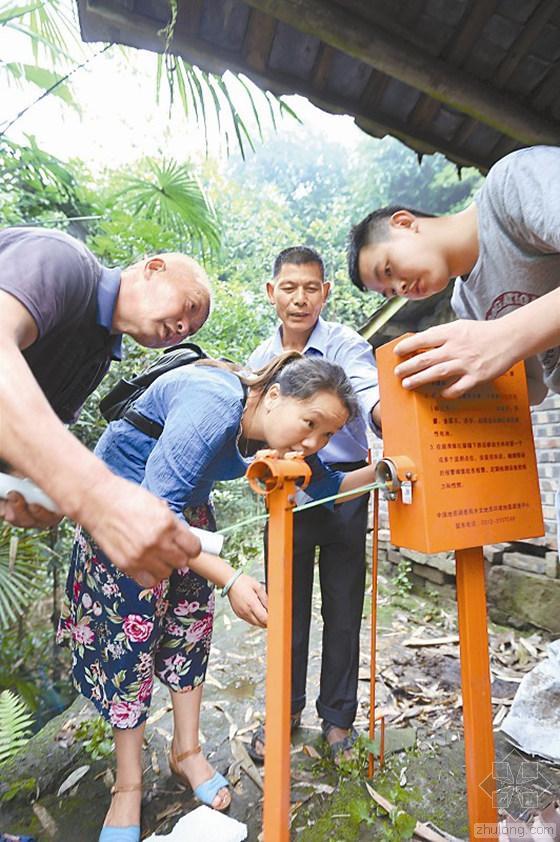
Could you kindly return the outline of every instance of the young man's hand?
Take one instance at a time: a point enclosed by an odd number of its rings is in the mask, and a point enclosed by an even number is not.
[[[234,583],[228,593],[228,597],[233,610],[237,616],[251,624],[261,627],[266,627],[268,615],[267,608],[268,601],[264,585],[248,575],[242,574]]]
[[[415,389],[436,381],[446,381],[446,385],[440,390],[443,398],[457,398],[480,383],[492,380],[502,374],[521,358],[516,352],[515,343],[505,319],[490,321],[461,320],[448,324],[435,326],[402,340],[395,348],[395,353],[401,356],[416,355],[396,366],[395,373],[401,378],[404,389]]]

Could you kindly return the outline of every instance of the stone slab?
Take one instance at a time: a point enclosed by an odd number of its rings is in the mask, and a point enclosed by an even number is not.
[[[558,577],[558,557],[557,553],[549,552],[543,557],[516,552],[506,552],[503,556],[503,564],[509,567],[548,577],[554,579]]]
[[[503,565],[498,565],[491,568],[488,575],[488,592],[490,607],[490,616],[498,622],[511,622],[516,625],[524,624],[538,627],[560,635],[560,579],[553,579]]]

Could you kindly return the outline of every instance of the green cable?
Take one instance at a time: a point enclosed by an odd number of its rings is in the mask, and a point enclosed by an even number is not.
[[[374,482],[355,489],[309,502],[293,508],[293,513],[297,513],[316,506],[339,499],[383,487],[384,483],[378,482]],[[224,528],[217,530],[223,535],[235,531],[245,526],[268,519],[269,515],[267,513],[254,516]]]
[[[380,488],[385,485],[385,483],[375,482],[363,486],[349,491],[339,493],[335,495],[306,503],[296,507],[293,510],[294,514],[319,505],[349,496],[364,493],[367,491],[373,490],[376,488]]]
[[[269,515],[267,514],[260,515],[256,515],[222,529],[222,527],[218,530],[220,534],[224,535],[228,533],[232,532],[242,527],[259,521],[268,519]]]

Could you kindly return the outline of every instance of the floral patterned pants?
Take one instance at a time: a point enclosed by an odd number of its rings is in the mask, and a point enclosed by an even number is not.
[[[189,691],[204,681],[212,636],[214,601],[213,585],[187,568],[175,571],[154,588],[144,589],[114,565],[83,529],[77,528],[66,590],[66,600],[58,629],[58,642],[70,641],[73,653],[73,679],[78,690],[91,701],[112,726],[123,729],[136,727],[146,719],[150,705],[155,674],[171,691]],[[213,514],[208,505],[185,509],[185,516],[190,525],[215,529]]]

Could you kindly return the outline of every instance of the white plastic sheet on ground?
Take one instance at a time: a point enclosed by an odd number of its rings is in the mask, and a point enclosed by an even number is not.
[[[202,842],[242,842],[247,839],[247,826],[240,822],[205,806],[200,806],[179,820],[170,834],[164,836],[158,835],[152,835],[144,842],[193,842],[198,839]]]
[[[555,763],[560,763],[560,639],[548,645],[548,657],[536,665],[521,681],[509,713],[502,723],[501,730],[514,744],[527,754],[538,756]]]

